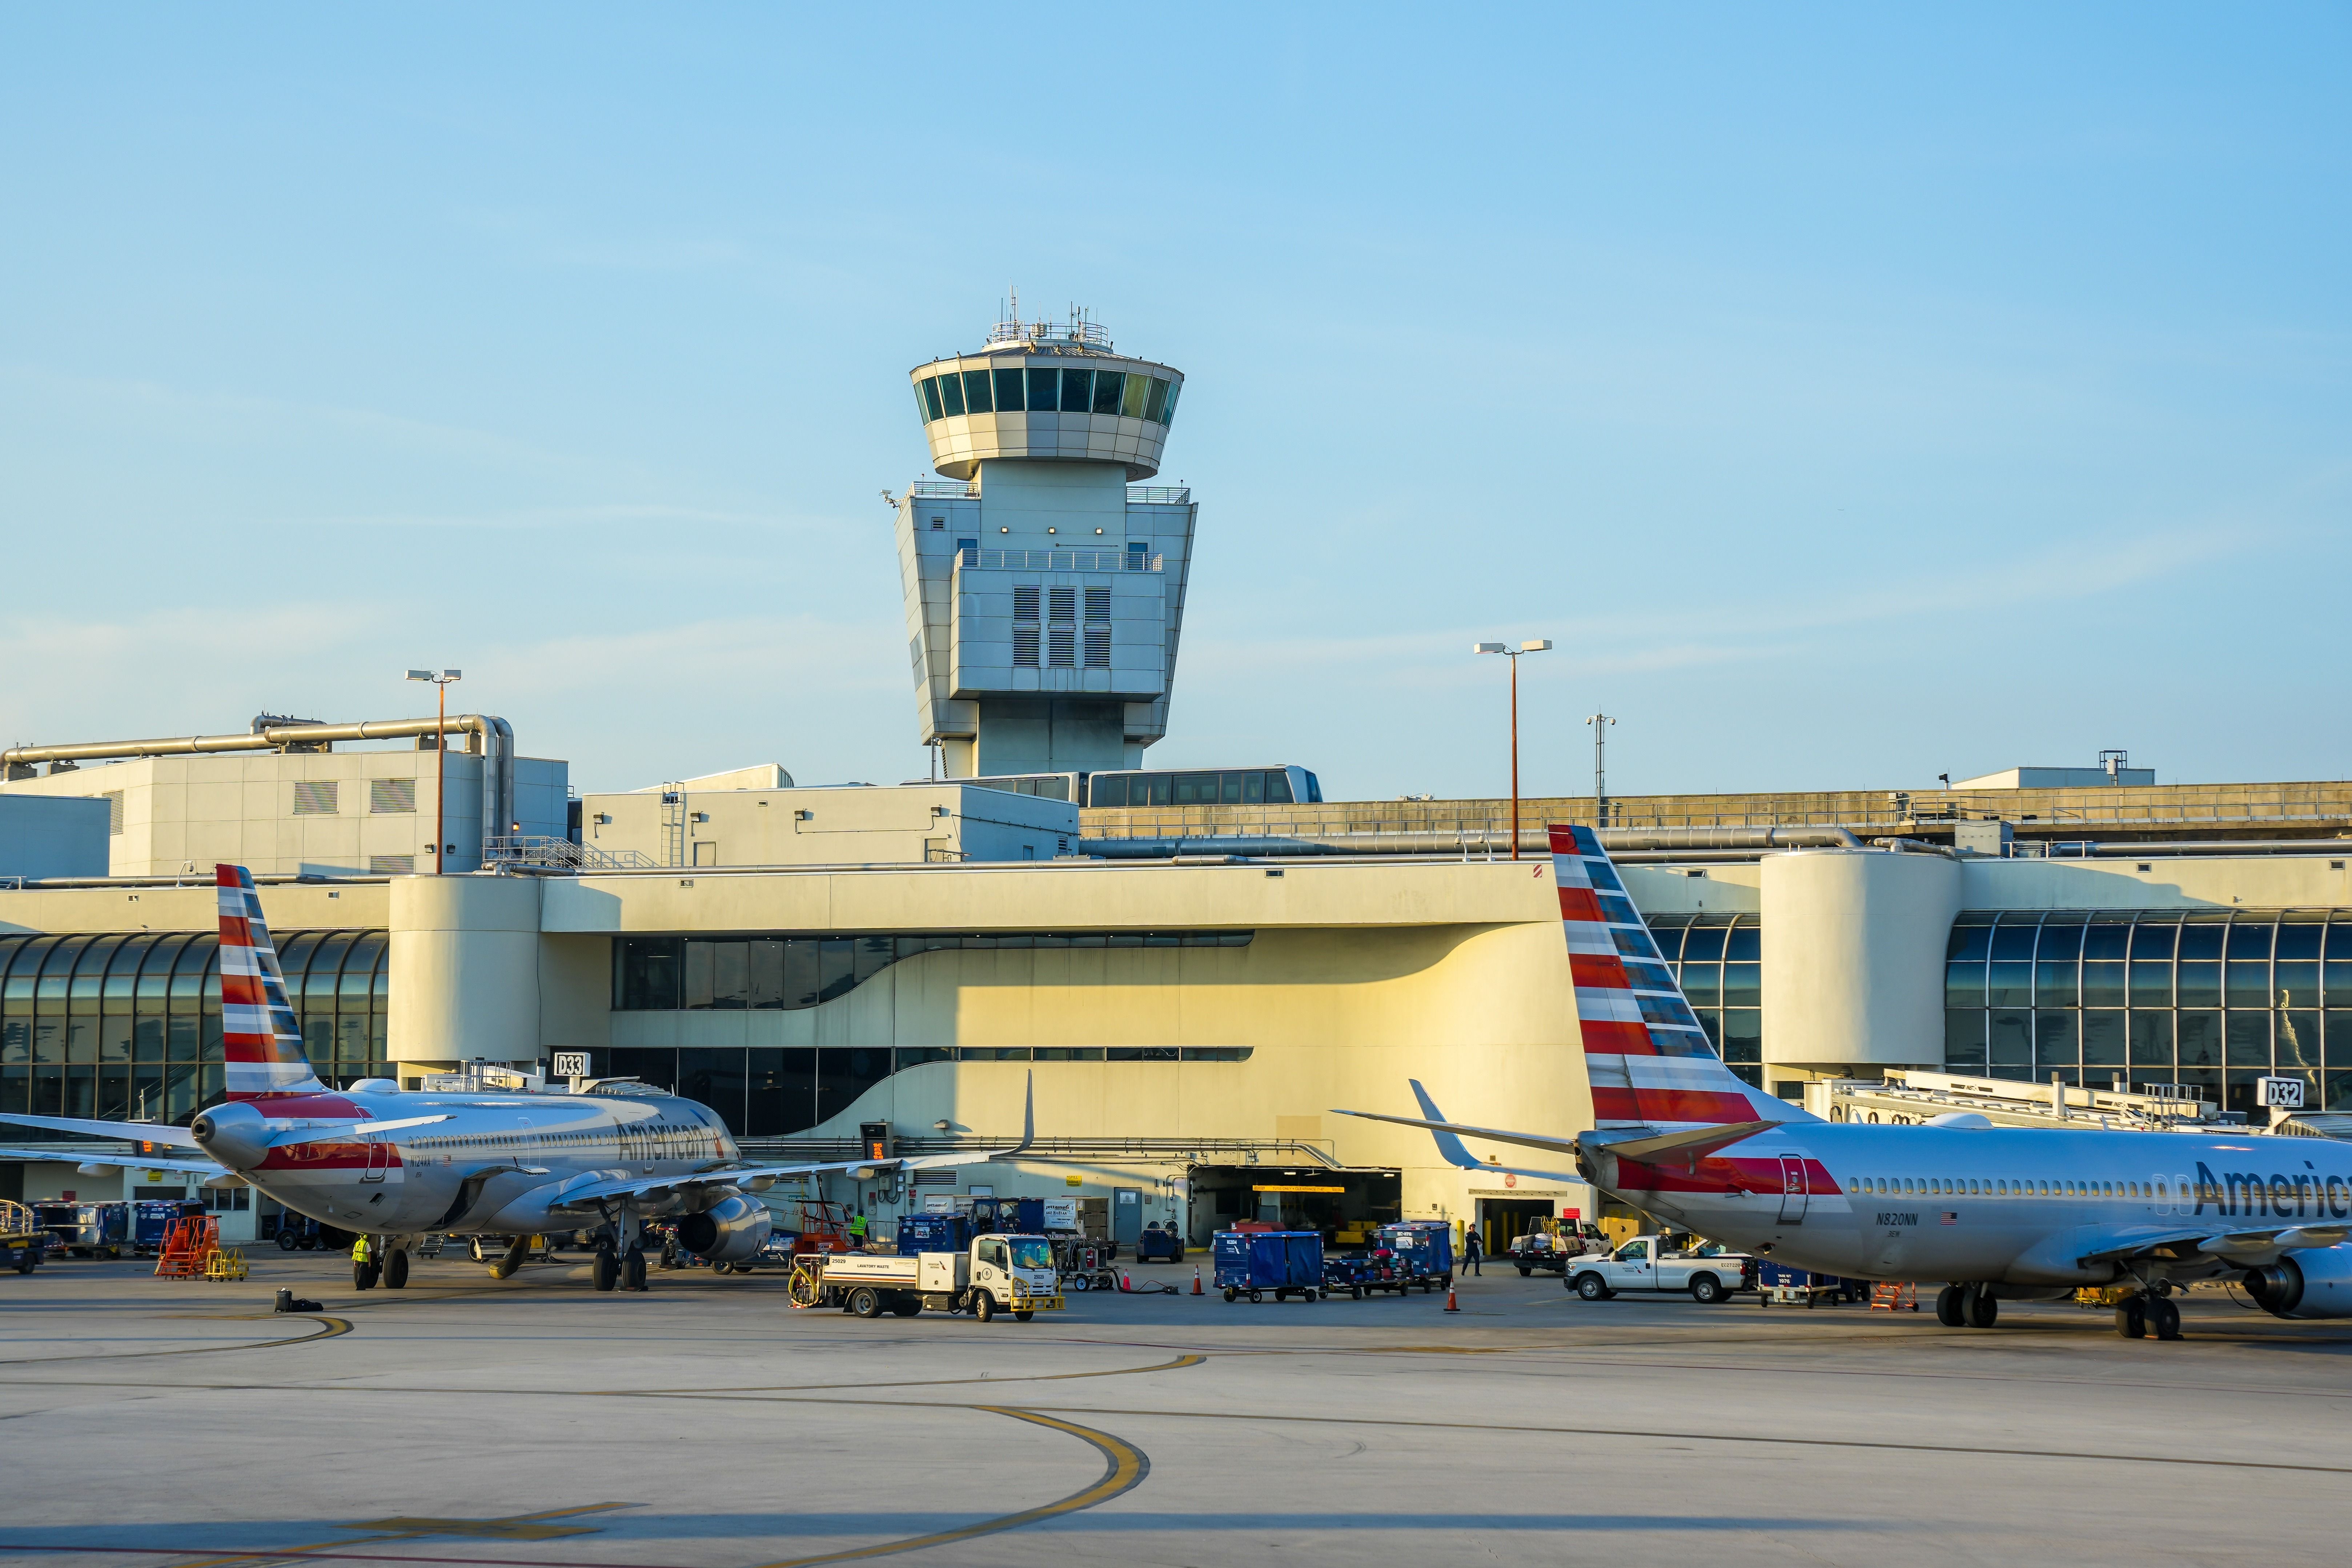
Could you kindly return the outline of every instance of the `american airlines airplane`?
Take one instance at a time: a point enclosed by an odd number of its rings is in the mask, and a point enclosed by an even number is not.
[[[5,1123],[186,1146],[209,1159],[137,1159],[135,1167],[240,1178],[290,1210],[372,1238],[371,1261],[354,1264],[356,1287],[404,1287],[412,1242],[428,1232],[505,1238],[509,1245],[491,1273],[504,1279],[520,1265],[531,1235],[597,1227],[600,1237],[592,1272],[597,1290],[645,1289],[644,1222],[675,1217],[684,1247],[716,1263],[743,1261],[756,1254],[772,1228],[768,1208],[754,1196],[779,1178],[849,1170],[861,1175],[983,1162],[1017,1153],[1031,1143],[1034,1105],[1025,1111],[1023,1142],[1005,1150],[816,1164],[748,1164],[714,1110],[688,1099],[637,1087],[581,1094],[405,1093],[394,1079],[363,1079],[339,1094],[316,1079],[305,1055],[253,881],[245,867],[216,868],[226,1101],[195,1115],[190,1127],[16,1114],[0,1115]],[[54,1161],[56,1152],[0,1149],[0,1156]]]
[[[1828,1122],[1737,1079],[1714,1053],[1596,837],[1585,827],[1551,826],[1552,858],[1593,1102],[1594,1130],[1559,1137],[1449,1122],[1416,1081],[1422,1117],[1338,1111],[1432,1131],[1451,1164],[1559,1177],[1565,1174],[1476,1161],[1460,1141],[1464,1136],[1572,1156],[1580,1177],[1617,1198],[1712,1237],[1802,1268],[1861,1279],[1944,1281],[1937,1315],[1947,1326],[1992,1327],[2000,1300],[2059,1300],[2087,1285],[2122,1290],[2116,1329],[2127,1337],[2180,1338],[2173,1287],[2201,1279],[2231,1279],[2274,1316],[2305,1319],[2352,1317],[2352,1148],[2331,1140],[2214,1133],[1997,1129],[1974,1113],[1949,1113],[1920,1127]]]

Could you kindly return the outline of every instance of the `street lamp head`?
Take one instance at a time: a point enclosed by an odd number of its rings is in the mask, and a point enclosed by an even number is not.
[[[1549,639],[1538,639],[1521,642],[1520,651],[1527,652],[1547,651],[1551,649],[1554,644]]]
[[[1474,645],[1474,654],[1505,654],[1510,652],[1506,644],[1496,642],[1482,642]]]
[[[440,673],[440,679],[444,681],[456,681],[462,679],[462,670],[455,668],[445,668]]]
[[[410,681],[430,681],[433,678],[433,672],[429,670],[411,668],[406,673],[406,679]]]

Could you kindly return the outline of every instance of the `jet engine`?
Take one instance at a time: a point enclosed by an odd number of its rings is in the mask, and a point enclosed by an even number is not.
[[[2273,1315],[2285,1319],[2328,1319],[2352,1317],[2352,1247],[2339,1246],[2302,1250],[2283,1256],[2277,1262],[2250,1269],[2242,1280],[2250,1297]]]
[[[200,1149],[232,1170],[248,1170],[260,1164],[267,1157],[273,1133],[264,1115],[248,1102],[227,1102],[209,1109],[194,1118],[189,1128]]]
[[[701,1212],[682,1217],[677,1223],[678,1241],[684,1248],[715,1263],[746,1262],[755,1256],[770,1234],[772,1224],[769,1209],[758,1201],[737,1193]]]

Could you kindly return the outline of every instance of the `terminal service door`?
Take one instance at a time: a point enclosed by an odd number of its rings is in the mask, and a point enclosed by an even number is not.
[[[1798,1225],[1803,1222],[1808,1202],[1805,1160],[1802,1156],[1784,1155],[1780,1161],[1782,1185],[1780,1222],[1785,1225]]]
[[[1139,1242],[1142,1226],[1140,1208],[1140,1190],[1132,1188],[1114,1188],[1112,1207],[1113,1242],[1119,1247],[1131,1247]]]

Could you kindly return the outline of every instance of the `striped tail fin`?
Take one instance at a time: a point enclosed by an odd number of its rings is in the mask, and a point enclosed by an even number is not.
[[[1666,1127],[1815,1120],[1800,1107],[1754,1089],[1735,1076],[1716,1054],[1595,834],[1588,828],[1553,824],[1549,832],[1597,1128]]]
[[[309,1064],[285,988],[278,959],[248,869],[223,863],[216,868],[226,1099],[233,1100],[327,1091]]]

